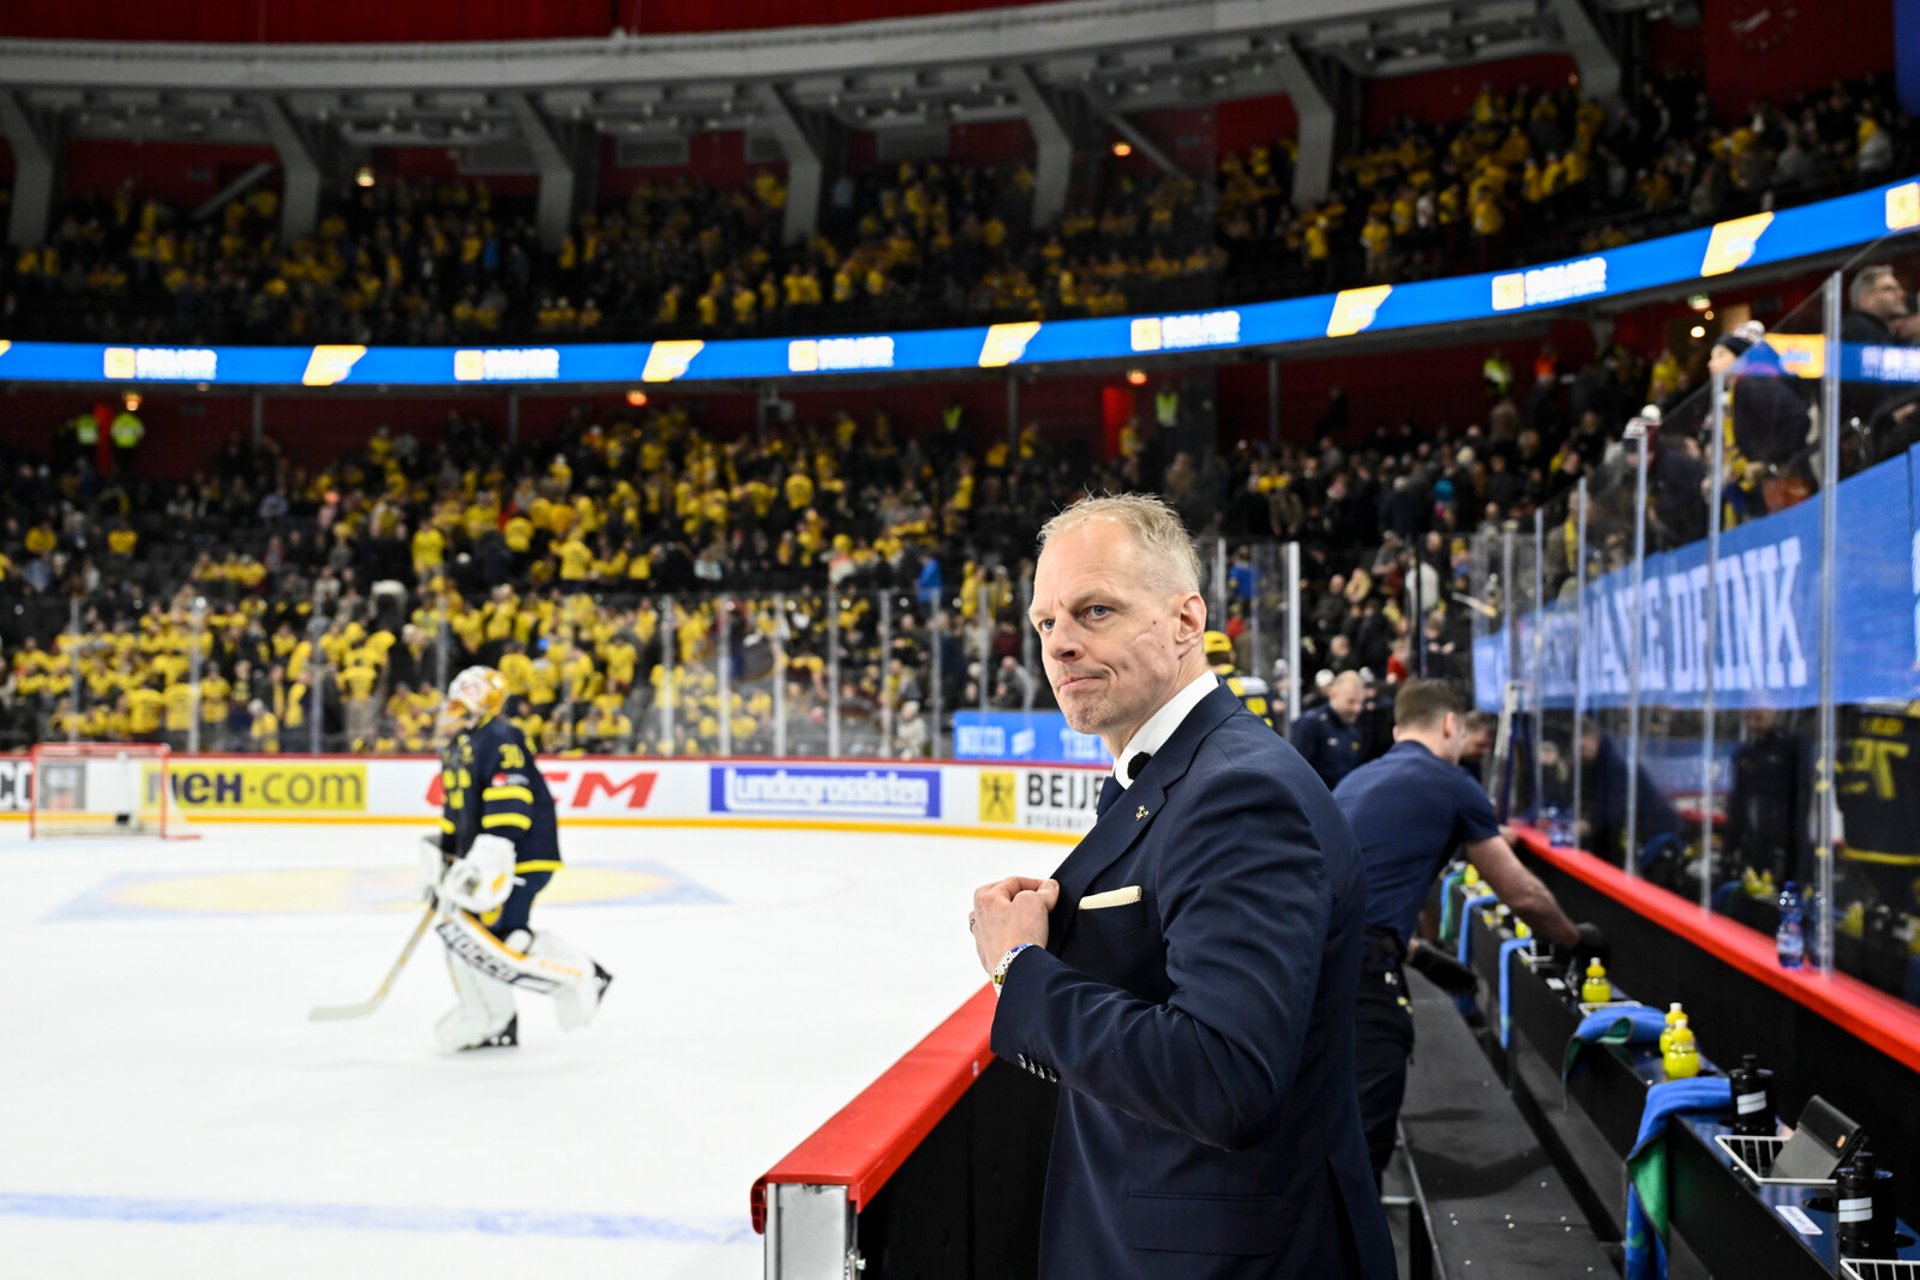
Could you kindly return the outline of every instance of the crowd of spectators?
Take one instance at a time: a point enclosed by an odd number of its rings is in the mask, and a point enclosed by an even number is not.
[[[1039,426],[981,448],[963,420],[904,424],[842,415],[757,439],[717,439],[683,408],[652,406],[617,417],[577,409],[550,439],[514,446],[456,411],[432,444],[384,428],[317,473],[290,465],[271,439],[229,441],[210,471],[178,485],[107,473],[64,433],[49,458],[7,458],[0,591],[16,602],[0,700],[0,728],[14,744],[37,738],[157,738],[221,749],[415,751],[431,747],[433,712],[446,676],[472,660],[496,664],[510,679],[518,717],[543,750],[696,753],[735,752],[826,753],[886,755],[943,752],[948,713],[962,707],[1043,708],[1050,700],[1023,618],[1033,530],[1086,490],[1160,490],[1202,538],[1226,540],[1236,586],[1220,624],[1239,644],[1243,669],[1271,663],[1250,644],[1256,623],[1274,637],[1276,573],[1254,570],[1261,549],[1296,540],[1303,551],[1302,679],[1311,703],[1347,672],[1375,691],[1413,672],[1470,677],[1469,534],[1558,501],[1618,443],[1619,427],[1647,398],[1678,397],[1704,375],[1705,357],[1606,348],[1580,370],[1560,370],[1544,348],[1528,388],[1495,379],[1480,422],[1378,424],[1362,438],[1196,452],[1181,432],[1142,422],[1112,458],[1056,448]]]
[[[1483,85],[1464,118],[1442,128],[1407,117],[1339,160],[1331,194],[1302,209],[1288,201],[1287,166],[1231,156],[1222,164],[1219,234],[1231,253],[1231,276],[1240,297],[1406,280],[1489,269],[1612,248],[1632,241],[1891,179],[1910,149],[1906,120],[1883,81],[1842,82],[1780,102],[1754,102],[1735,120],[1715,109],[1695,74],[1671,72],[1631,97],[1597,102],[1571,84],[1501,93]]]
[[[69,201],[48,240],[0,262],[0,322],[12,336],[102,340],[444,343],[786,333],[1125,314],[1476,270],[1599,248],[1889,178],[1907,150],[1906,123],[1879,82],[1846,83],[1722,119],[1693,78],[1670,74],[1629,100],[1593,101],[1570,86],[1477,95],[1465,118],[1441,128],[1404,118],[1340,159],[1330,195],[1302,209],[1291,201],[1294,147],[1288,138],[1225,155],[1198,181],[1111,159],[1081,184],[1057,225],[1031,227],[1032,168],[905,161],[840,174],[827,192],[818,230],[802,244],[781,243],[787,186],[772,169],[730,189],[681,180],[643,182],[581,215],[556,250],[540,248],[530,197],[496,195],[484,181],[382,181],[337,192],[312,235],[282,243],[277,193],[256,187],[199,222],[126,184],[110,197]]]

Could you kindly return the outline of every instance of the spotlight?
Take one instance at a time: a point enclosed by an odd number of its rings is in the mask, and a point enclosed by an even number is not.
[[[1117,141],[1112,144],[1111,151],[1114,156],[1122,158],[1130,156],[1134,150],[1131,144],[1125,141]]]
[[[375,184],[375,176],[371,166],[363,165],[357,169],[354,180],[357,186],[363,188],[372,188]]]
[[[1128,370],[1126,377],[1128,383],[1134,386],[1146,385],[1149,377],[1144,370],[1136,368]]]
[[[1696,340],[1704,338],[1706,331],[1703,325],[1695,325],[1690,330],[1690,336]]]
[[[646,406],[648,399],[647,392],[637,389],[631,389],[626,394],[626,401],[629,406],[637,408]]]

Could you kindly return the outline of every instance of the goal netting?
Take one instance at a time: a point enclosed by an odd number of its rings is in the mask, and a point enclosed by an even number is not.
[[[128,835],[175,839],[192,838],[177,810],[172,792],[168,748],[162,744],[44,743],[33,747],[30,818],[31,837]]]

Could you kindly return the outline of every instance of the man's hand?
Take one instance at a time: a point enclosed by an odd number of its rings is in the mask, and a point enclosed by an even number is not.
[[[1059,886],[1056,881],[1015,876],[980,888],[975,892],[970,920],[978,958],[984,971],[991,975],[1009,949],[1024,943],[1044,946],[1049,936],[1048,915],[1058,900]]]

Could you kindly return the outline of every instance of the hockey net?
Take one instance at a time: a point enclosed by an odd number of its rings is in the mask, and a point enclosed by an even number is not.
[[[33,747],[30,817],[30,835],[34,838],[65,836],[142,836],[176,839],[197,839],[182,819],[173,796],[169,748],[160,744],[81,743],[43,743]]]

